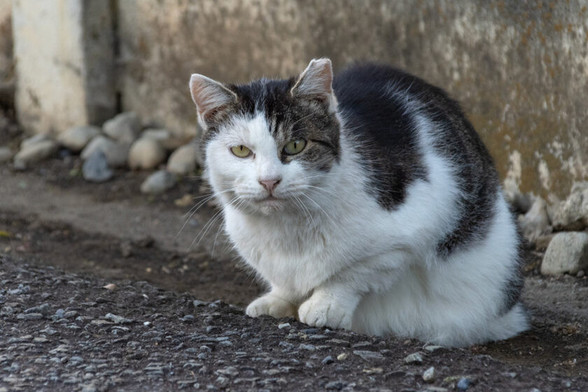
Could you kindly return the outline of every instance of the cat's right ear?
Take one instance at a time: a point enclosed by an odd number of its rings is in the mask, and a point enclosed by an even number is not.
[[[238,98],[236,94],[222,84],[205,76],[198,74],[192,74],[189,83],[190,92],[193,100],[197,108],[198,120],[201,126],[204,130],[208,129],[209,125],[216,117],[233,104],[237,102]]]

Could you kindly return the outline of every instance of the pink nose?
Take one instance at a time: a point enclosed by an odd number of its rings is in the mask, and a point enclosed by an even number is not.
[[[270,192],[272,192],[280,182],[282,180],[278,178],[279,179],[271,179],[259,180],[259,183],[266,189]]]

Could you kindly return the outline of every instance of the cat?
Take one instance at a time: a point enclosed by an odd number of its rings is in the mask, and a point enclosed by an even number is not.
[[[225,85],[199,74],[192,74],[189,87],[203,133],[202,142],[206,176],[223,210],[224,228],[239,254],[269,286],[269,292],[253,301],[246,309],[247,316],[295,317],[310,326],[348,329],[361,333],[412,338],[445,346],[465,346],[509,338],[529,328],[526,312],[519,299],[522,288],[520,236],[504,197],[491,156],[457,104],[445,92],[416,77],[387,66],[367,63],[351,67],[334,78],[330,59],[314,59],[298,77],[285,80],[262,79],[243,85]]]

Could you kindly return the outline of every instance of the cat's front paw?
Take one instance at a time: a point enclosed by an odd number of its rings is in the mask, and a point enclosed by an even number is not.
[[[325,326],[336,329],[351,329],[352,323],[353,309],[346,308],[344,305],[325,296],[315,294],[300,306],[298,313],[300,321],[311,326],[320,327]]]
[[[296,310],[294,305],[291,303],[270,293],[258,298],[248,305],[246,309],[246,314],[251,317],[258,317],[264,315],[269,315],[276,318],[291,317],[295,317]]]

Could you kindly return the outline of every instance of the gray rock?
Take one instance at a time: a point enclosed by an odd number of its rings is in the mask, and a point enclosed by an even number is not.
[[[59,134],[57,140],[60,144],[69,149],[76,152],[83,150],[90,141],[101,133],[101,128],[94,126],[88,125],[83,126],[78,126],[70,128],[63,132]]]
[[[8,147],[6,147],[2,146],[1,148],[0,146],[0,164],[7,162],[11,160],[13,156],[12,150]]]
[[[421,354],[417,352],[415,353],[410,354],[404,358],[404,362],[408,364],[419,364],[423,362],[423,359]]]
[[[37,135],[40,136],[44,136],[39,138],[35,137],[30,139],[36,139],[27,143],[23,142],[21,149],[14,157],[14,165],[19,168],[26,167],[33,163],[39,162],[52,156],[58,150],[59,146],[56,142],[43,135]]]
[[[157,140],[166,150],[171,151],[176,149],[184,145],[190,141],[185,137],[177,136],[165,129],[156,129],[152,128],[144,130],[141,134],[141,138],[151,138]]]
[[[24,149],[41,142],[53,140],[48,135],[44,134],[37,134],[35,135],[27,138],[22,141],[20,145],[20,149]]]
[[[175,175],[165,170],[160,170],[150,175],[142,184],[140,189],[142,193],[151,194],[157,194],[162,193],[176,185],[176,179]]]
[[[165,160],[166,156],[166,152],[162,145],[155,139],[146,137],[141,137],[132,144],[129,151],[128,162],[131,169],[151,170],[155,168]]]
[[[423,373],[422,377],[425,382],[430,383],[434,381],[436,376],[435,369],[434,367],[430,367]]]
[[[106,156],[103,151],[96,149],[84,163],[82,167],[83,178],[87,181],[94,182],[98,182],[96,183],[107,181],[113,177],[113,171],[109,168]]]
[[[365,350],[354,350],[353,353],[354,354],[358,356],[367,361],[377,361],[384,360],[384,356],[381,353],[373,351]]]
[[[456,387],[458,391],[465,391],[470,387],[471,383],[472,383],[470,379],[465,377],[461,377],[457,383]]]
[[[172,153],[167,163],[167,170],[178,175],[182,175],[183,176],[192,173],[196,168],[198,160],[198,151],[197,147],[195,143],[190,143],[180,147]]]
[[[525,215],[519,216],[518,220],[524,236],[529,242],[534,243],[541,235],[548,234],[551,230],[550,223],[547,211],[547,204],[541,197],[536,197],[531,208]]]
[[[563,202],[556,204],[551,210],[551,219],[555,228],[559,230],[569,230],[580,231],[588,227],[588,182],[577,182],[573,184],[569,197]]]
[[[541,265],[541,273],[545,275],[557,275],[567,273],[572,274],[576,274],[581,270],[588,267],[588,233],[582,232],[562,232],[555,235],[549,244]]]
[[[103,126],[104,133],[116,141],[129,145],[136,140],[141,130],[141,123],[137,115],[133,112],[125,112],[118,115],[104,123]]]
[[[86,160],[97,150],[102,151],[106,157],[109,167],[120,167],[126,165],[129,148],[129,144],[118,143],[113,140],[101,135],[99,135],[93,139],[84,149],[81,154],[82,159]]]
[[[111,321],[117,324],[125,324],[132,323],[132,320],[127,318],[110,313],[109,313],[105,315],[104,319]]]

